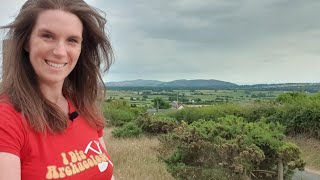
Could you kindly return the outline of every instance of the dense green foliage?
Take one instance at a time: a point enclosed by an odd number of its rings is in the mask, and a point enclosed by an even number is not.
[[[283,133],[284,127],[277,123],[266,123],[263,119],[258,122],[247,122],[242,118],[231,116],[227,116],[216,120],[199,120],[190,124],[182,123],[173,133],[165,135],[161,138],[162,149],[160,149],[161,157],[167,162],[170,172],[178,179],[210,179],[217,174],[221,175],[227,179],[244,179],[255,178],[273,179],[276,175],[276,165],[279,158],[283,159],[285,169],[285,173],[288,177],[294,168],[302,168],[304,164],[300,158],[300,151],[298,147],[283,141],[284,134]]]
[[[106,103],[103,110],[104,116],[106,119],[108,124],[115,126],[123,126],[123,125],[136,119],[140,114],[142,112],[147,111],[143,108],[139,107],[129,107],[128,102],[124,100],[113,100],[107,103]]]
[[[157,109],[166,109],[170,108],[170,104],[162,99],[163,98],[156,97],[158,98],[154,98],[152,101],[153,103],[153,107]]]
[[[140,134],[141,136],[142,130],[136,123],[133,122],[129,122],[127,123],[121,127],[117,128],[113,131],[112,130],[112,135],[116,137],[128,138],[131,137],[138,137]]]
[[[293,168],[302,168],[305,164],[300,158],[300,150],[295,144],[287,143],[283,140],[285,133],[294,135],[303,133],[320,139],[320,93],[312,96],[310,94],[293,92],[280,95],[275,100],[265,101],[255,101],[247,103],[223,103],[205,107],[188,107],[181,110],[174,111],[153,115],[147,113],[145,108],[137,107],[132,107],[124,100],[110,100],[104,110],[105,116],[109,123],[119,127],[114,130],[113,135],[116,137],[138,137],[141,133],[156,134],[162,134],[160,139],[161,147],[159,150],[162,159],[167,163],[169,171],[178,179],[271,179],[275,178],[277,170],[277,162],[281,159],[284,165],[284,171],[286,178],[290,178]]]
[[[285,125],[287,128],[287,132],[294,135],[301,134],[306,134],[314,137],[320,139],[320,98],[319,94],[309,97],[304,94],[300,93],[301,94],[295,93],[289,93],[281,96],[276,99],[282,105],[278,108],[276,116],[278,121]]]
[[[137,107],[131,107],[129,106],[127,101],[125,100],[108,100],[105,104],[103,111],[105,117],[108,124],[112,126],[116,126],[116,127],[112,132],[113,136],[116,137],[121,137],[126,138],[133,137],[137,137],[141,135],[142,131],[141,127],[138,126],[136,122],[137,117],[141,114],[147,110],[145,108]]]
[[[218,104],[214,106],[200,107],[196,107],[186,108],[182,110],[167,113],[168,116],[175,118],[179,121],[183,120],[189,123],[191,123],[200,119],[209,120],[227,116],[228,115],[233,115],[245,118],[246,119],[251,122],[258,121],[261,117],[265,117],[269,120],[274,119],[279,105],[273,102],[254,102],[243,105],[232,103]]]
[[[147,113],[142,114],[137,119],[138,126],[141,127],[144,132],[151,134],[162,134],[171,132],[179,125],[177,121],[173,118],[172,118],[165,116],[159,116],[151,115]]]
[[[320,137],[320,95],[308,96],[304,93],[298,93],[286,93],[279,96],[275,101],[265,102],[254,102],[243,105],[227,103],[228,104],[220,104],[213,106],[197,108],[186,108],[182,110],[168,113],[168,116],[175,118],[179,121],[185,120],[188,124],[201,119],[207,120],[215,119],[229,115],[233,115],[244,118],[250,122],[254,122],[259,121],[262,117],[266,118],[267,122],[279,122],[286,127],[285,132],[292,135],[301,134],[306,134],[319,139]]]

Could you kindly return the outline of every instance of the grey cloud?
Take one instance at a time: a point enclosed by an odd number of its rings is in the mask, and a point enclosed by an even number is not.
[[[172,40],[199,42],[206,42],[218,45],[228,44],[231,46],[247,39],[247,41],[270,36],[277,34],[281,35],[286,32],[294,30],[299,31],[313,26],[320,27],[313,17],[318,14],[316,10],[320,3],[315,1],[303,6],[297,1],[288,1],[285,3],[276,3],[272,1],[269,3],[259,3],[265,1],[250,1],[226,1],[230,3],[223,1],[202,1],[184,5],[178,1],[158,1],[156,4],[153,0],[150,4],[148,1],[123,5],[130,21],[132,29],[137,29],[143,32],[144,36],[151,38],[171,39]],[[192,6],[202,2],[215,2],[197,6]],[[312,10],[307,11],[308,8]]]
[[[109,0],[87,0],[87,2],[105,11],[108,22],[107,26],[116,54],[116,62],[105,78],[112,81],[138,78],[163,80],[200,78],[225,80],[248,83],[255,82],[264,82],[317,81],[316,77],[320,77],[320,73],[317,69],[320,65],[320,48],[318,41],[320,34],[320,23],[317,22],[320,16],[320,0],[261,0],[257,1],[247,0],[203,0],[199,1],[189,0],[119,0],[115,1]],[[9,13],[14,15],[14,10]],[[4,14],[0,12],[0,18]]]

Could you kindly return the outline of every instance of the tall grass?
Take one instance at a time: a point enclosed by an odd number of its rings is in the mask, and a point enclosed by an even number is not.
[[[156,149],[159,143],[156,138],[141,137],[137,139],[120,139],[112,137],[111,134],[112,128],[106,128],[104,138],[107,148],[107,150],[113,162],[114,166],[114,175],[116,180],[122,179],[127,180],[173,180],[172,176],[167,172],[164,162],[158,160],[157,155],[158,154]]]
[[[302,152],[302,158],[306,163],[306,168],[308,169],[317,170],[318,173],[320,173],[320,154],[319,156],[320,148],[320,140],[315,139],[306,137],[306,136],[301,135],[299,136],[293,136],[295,137],[289,136],[286,138],[287,140],[296,144],[301,148]]]

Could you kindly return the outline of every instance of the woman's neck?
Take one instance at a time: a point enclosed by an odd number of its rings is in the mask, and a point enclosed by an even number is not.
[[[51,85],[45,84],[41,84],[40,86],[40,90],[45,98],[49,100],[51,102],[55,104],[63,110],[63,112],[68,113],[68,105],[67,101],[62,92],[62,84],[58,85],[60,84]]]

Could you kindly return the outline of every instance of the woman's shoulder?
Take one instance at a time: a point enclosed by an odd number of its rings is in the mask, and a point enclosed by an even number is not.
[[[26,122],[22,116],[18,111],[16,111],[14,107],[10,101],[0,98],[0,152],[5,152],[10,153],[16,155],[20,158],[20,153],[22,149],[22,148],[25,144],[27,135],[26,126]]]
[[[12,123],[16,124],[17,122],[21,123],[22,117],[21,113],[16,110],[8,97],[4,96],[0,96],[0,122],[4,123],[4,122],[8,123]]]
[[[9,98],[5,96],[0,96],[0,114],[5,112],[18,113],[15,109]],[[0,117],[1,119],[1,115]]]

